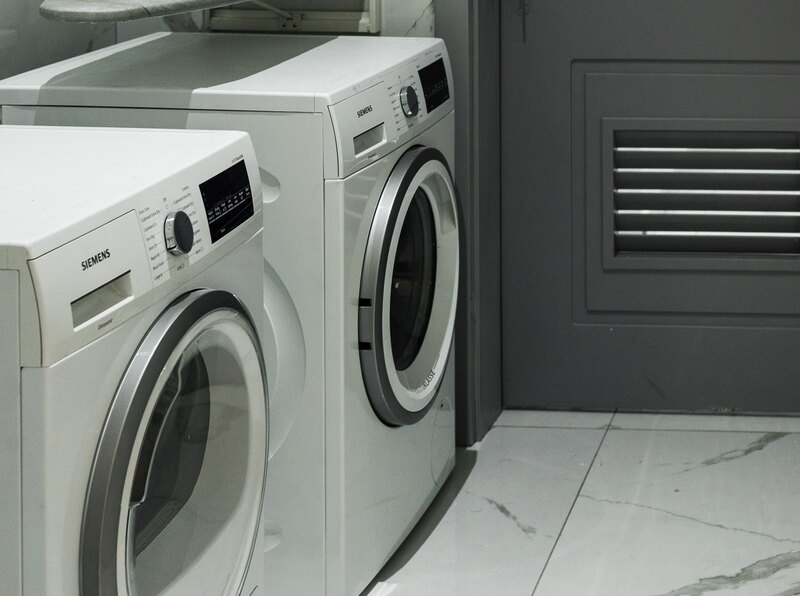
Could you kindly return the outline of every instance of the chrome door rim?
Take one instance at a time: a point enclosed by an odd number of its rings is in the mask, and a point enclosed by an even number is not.
[[[383,423],[395,426],[412,424],[422,419],[432,405],[447,364],[454,328],[458,281],[458,230],[455,195],[449,168],[443,155],[434,148],[416,147],[406,152],[397,163],[384,188],[374,214],[365,253],[359,298],[359,353],[365,388],[374,410]],[[389,321],[391,272],[395,259],[399,238],[408,209],[420,188],[428,200],[435,223],[436,252],[438,261],[433,302],[426,333],[414,362],[404,371],[397,371],[393,361]]]

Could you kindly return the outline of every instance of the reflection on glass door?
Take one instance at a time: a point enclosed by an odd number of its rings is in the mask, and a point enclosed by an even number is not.
[[[260,347],[252,323],[238,300],[226,292],[197,291],[174,304],[151,329],[123,379],[106,423],[91,481],[83,539],[83,582],[97,581],[102,595],[120,594],[119,585],[124,585],[131,596],[210,594],[217,595],[238,594],[247,571],[261,508],[267,449],[266,395]],[[118,456],[105,461],[104,450],[113,449]],[[93,509],[102,516],[98,523],[88,513]],[[103,572],[111,563],[118,572],[109,574]]]

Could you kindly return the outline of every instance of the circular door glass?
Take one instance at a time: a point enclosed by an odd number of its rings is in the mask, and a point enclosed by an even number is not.
[[[241,567],[243,537],[252,536],[252,512],[260,503],[260,487],[249,486],[252,455],[250,451],[251,387],[248,376],[253,371],[241,361],[254,353],[247,336],[233,321],[221,320],[205,328],[182,348],[157,394],[151,416],[143,436],[128,504],[127,546],[128,574],[132,593],[142,596],[156,595],[179,589],[188,595],[193,585],[199,594],[224,594],[230,579],[227,573]]]
[[[410,204],[400,234],[392,274],[390,301],[390,330],[392,353],[395,366],[398,371],[405,371],[415,359],[423,343],[431,314],[436,278],[436,246],[435,223],[429,200],[424,190],[418,188]]]
[[[244,306],[230,293],[213,290],[197,290],[175,301],[151,327],[130,363],[113,400],[101,436],[89,484],[81,540],[81,593],[114,596],[194,595],[233,596],[241,591],[255,542],[262,501],[267,459],[268,431],[267,400],[262,353],[252,321]]]

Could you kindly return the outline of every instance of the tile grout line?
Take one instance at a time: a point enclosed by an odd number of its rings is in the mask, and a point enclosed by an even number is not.
[[[536,426],[532,425],[530,426],[508,425],[496,424],[491,428],[520,429],[529,429],[544,430],[548,429],[559,430],[593,431],[604,430],[608,427],[605,424],[594,427],[580,427],[564,425],[559,426],[545,425]],[[628,430],[626,429],[612,429],[615,430]],[[800,430],[796,432],[800,432]]]
[[[595,427],[578,427],[562,425],[563,426],[548,426],[544,425],[538,426],[528,426],[499,424],[495,424],[492,428],[524,429],[583,430],[589,431],[604,430],[626,431],[641,432],[675,432],[698,433],[762,434],[773,432],[781,432],[787,434],[800,434],[800,428],[789,430],[769,430],[764,428],[758,429],[707,429],[671,428],[672,427],[656,428],[617,427],[611,428],[606,425]]]
[[[683,428],[638,428],[616,427],[609,430],[621,431],[644,432],[669,432],[674,433],[678,432],[689,433],[747,434],[765,434],[777,432],[788,435],[800,434],[800,429],[794,430],[772,430],[763,428],[759,429],[701,429],[697,428],[693,429]]]
[[[601,439],[583,478],[567,514],[550,551],[540,574],[534,586],[531,596],[535,596],[537,590],[542,578],[546,572],[547,567],[571,515],[579,497],[580,497],[583,487],[592,469],[601,448],[609,432],[612,428],[613,422],[618,411],[615,410],[605,429],[605,431]]]

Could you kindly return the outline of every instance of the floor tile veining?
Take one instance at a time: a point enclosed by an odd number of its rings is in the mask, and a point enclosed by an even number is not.
[[[373,596],[384,595],[501,594],[511,596],[530,596],[531,588],[540,574],[603,436],[603,430],[565,431],[561,429],[537,429],[496,427],[477,447],[459,451],[456,470],[434,505],[367,593]]]
[[[480,596],[699,596],[794,596],[800,594],[800,518],[795,511],[800,489],[800,418],[505,411],[481,444],[458,453],[457,469],[433,507],[365,594],[371,596],[439,595]]]

